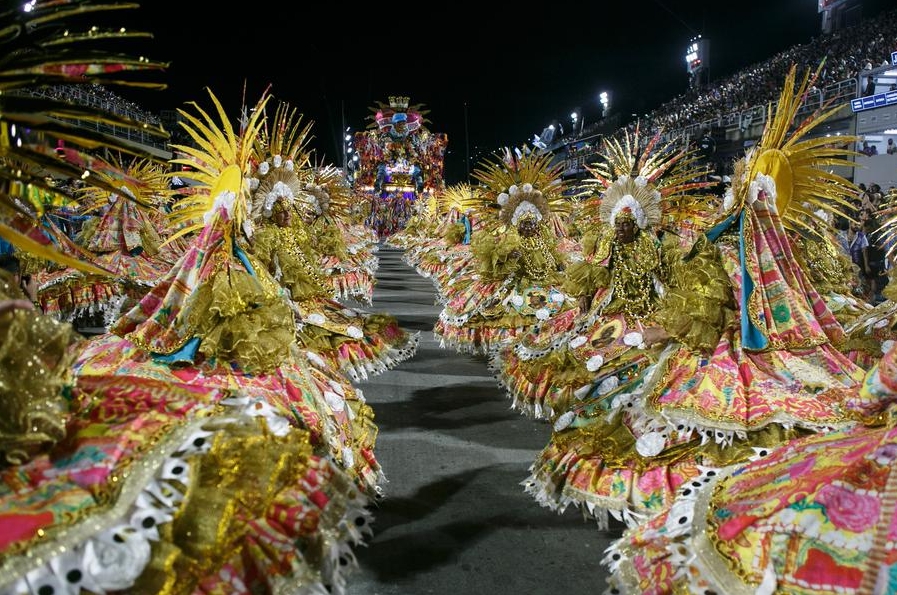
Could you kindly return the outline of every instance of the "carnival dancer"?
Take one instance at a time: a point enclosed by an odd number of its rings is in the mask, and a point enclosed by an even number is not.
[[[471,242],[479,222],[472,216],[476,201],[472,188],[466,184],[459,184],[448,187],[436,196],[436,210],[440,215],[431,229],[432,235],[423,238],[419,244],[406,251],[405,261],[416,269],[419,274],[433,282],[438,292],[437,300],[444,303],[451,284],[464,277],[475,265],[475,259],[471,249]]]
[[[564,183],[560,177],[559,167],[549,166],[551,155],[517,154],[507,150],[502,160],[485,162],[474,174],[487,188],[476,215],[482,220],[483,229],[475,235],[471,248],[477,263],[462,277],[457,277],[434,330],[444,346],[453,346],[462,352],[486,354],[511,341],[530,328],[573,306],[574,302],[560,290],[560,273],[567,264],[556,250],[556,239],[545,223],[555,204],[563,202]]]
[[[104,327],[112,324],[127,301],[126,310],[135,303],[168,271],[175,261],[167,259],[161,251],[163,241],[157,226],[159,208],[169,201],[172,195],[166,174],[159,165],[144,159],[134,159],[128,163],[113,159],[104,171],[88,179],[100,181],[103,185],[87,184],[75,192],[83,204],[80,213],[94,215],[84,222],[76,240],[93,263],[109,272],[111,276],[90,275],[71,267],[61,270],[47,269],[37,274],[38,296],[43,312],[70,321],[83,314],[101,314]],[[120,189],[115,194],[106,189],[111,186]]]
[[[432,196],[425,200],[423,199],[416,200],[412,206],[413,213],[406,223],[403,229],[385,239],[385,245],[400,249],[407,249],[429,235],[434,222],[436,197]]]
[[[347,545],[360,535],[355,522],[367,519],[358,487],[331,460],[313,454],[309,434],[271,411],[228,405],[221,389],[170,383],[135,392],[128,379],[108,378],[109,387],[84,390],[72,383],[70,363],[82,344],[70,325],[39,313],[4,276],[0,286],[0,502],[0,593],[156,592],[170,588],[216,592],[275,592],[285,587],[318,591],[344,589],[340,559],[352,555]],[[134,146],[97,132],[85,135],[67,120],[74,118],[139,129],[140,123],[88,106],[6,92],[16,87],[57,83],[86,84],[100,76],[105,84],[115,84],[116,73],[161,68],[155,61],[107,52],[71,18],[88,10],[96,19],[104,11],[124,8],[72,0],[64,2],[36,2],[0,15],[1,28],[17,33],[3,38],[4,56],[0,117],[5,131],[16,137],[14,124],[27,124],[33,135],[5,145],[4,151],[73,179],[97,174],[103,165],[81,148],[117,150]],[[25,253],[100,275],[104,271],[61,251],[35,226],[43,213],[44,195],[74,204],[70,191],[47,183],[45,179],[2,166],[0,175],[9,185],[1,197],[0,234]],[[102,32],[102,38],[129,37],[140,33],[115,26]],[[56,139],[65,138],[66,148],[57,154]],[[29,69],[28,77],[14,75]],[[142,130],[157,132],[151,124]]]
[[[328,373],[309,366],[306,354],[297,347],[292,309],[281,287],[247,248],[243,235],[249,227],[248,176],[253,139],[263,119],[255,117],[240,136],[234,133],[227,122],[220,124],[200,110],[201,119],[184,112],[189,119],[185,129],[205,150],[186,147],[184,163],[203,162],[203,167],[182,175],[194,176],[209,193],[195,193],[173,209],[174,223],[198,221],[177,232],[183,235],[200,230],[182,259],[134,308],[120,318],[109,335],[93,340],[78,362],[79,384],[111,374],[132,376],[139,387],[139,377],[170,381],[186,377],[208,385],[235,389],[245,396],[288,408],[296,418],[296,423],[320,433],[321,444],[351,473],[356,473],[363,488],[374,491],[380,476],[364,434],[372,411],[357,398],[349,383],[321,375]],[[335,384],[341,387],[333,404],[324,403],[322,392],[333,393]],[[352,400],[357,409],[353,420],[346,399]],[[212,99],[223,121],[225,116],[213,94]],[[356,425],[362,430],[355,436]]]
[[[338,559],[351,560],[351,545],[360,539],[370,519],[357,486],[329,459],[314,454],[309,432],[298,428],[271,408],[246,407],[227,390],[183,382],[161,383],[145,378],[136,389],[132,378],[111,376],[87,386],[74,385],[71,365],[83,345],[71,325],[42,314],[4,277],[0,287],[0,376],[3,386],[0,404],[0,521],[5,529],[0,544],[0,593],[93,592],[132,590],[157,591],[165,584],[232,592],[246,588],[273,593],[282,582],[341,591],[345,584]]]
[[[305,199],[301,204],[305,207],[300,209],[301,223],[315,239],[314,248],[319,255],[321,267],[326,275],[327,282],[333,286],[334,296],[338,299],[348,300],[352,299],[371,305],[378,260],[372,254],[347,243],[347,232],[351,209],[350,205],[351,193],[343,181],[341,171],[331,166],[310,168],[307,172],[308,180],[302,183]]]
[[[302,213],[307,217],[324,198],[320,188],[317,195],[304,188],[299,175],[311,175],[302,171],[308,160],[304,148],[306,134],[282,133],[302,128],[293,113],[282,103],[276,113],[274,131],[282,131],[259,145],[263,151],[255,170],[253,201],[254,232],[251,241],[253,254],[287,292],[298,319],[297,333],[300,344],[306,349],[317,354],[355,382],[383,372],[414,355],[420,334],[410,335],[401,329],[394,317],[384,314],[370,314],[346,307],[331,298],[332,289],[316,262],[307,255],[317,256],[309,247],[310,236],[316,237],[296,213]]]
[[[687,193],[702,189],[696,181],[700,171],[695,158],[669,144],[661,147],[657,134],[642,147],[637,133],[620,141],[605,141],[604,162],[590,167],[596,192],[582,204],[578,226],[586,231],[583,241],[585,255],[567,269],[564,290],[579,300],[579,305],[522,336],[517,342],[497,353],[491,364],[512,399],[514,407],[531,416],[552,418],[565,411],[596,382],[624,367],[627,377],[634,377],[651,361],[640,348],[645,330],[657,324],[655,317],[670,280],[664,257],[672,262],[682,255],[677,244],[687,237],[678,229],[682,214],[674,220],[670,211],[686,212],[696,225],[701,213],[684,207]],[[678,234],[666,234],[673,244],[662,251],[658,233],[664,225],[677,229]],[[724,319],[706,320],[708,327],[720,327]],[[716,343],[711,332],[704,342]],[[729,291],[724,282],[721,291]]]
[[[788,133],[812,79],[807,75],[797,89],[792,68],[760,142],[736,167],[731,190],[724,204],[725,217],[696,242],[681,273],[691,278],[679,283],[680,297],[670,300],[661,324],[672,340],[666,347],[650,349],[651,343],[664,344],[663,334],[641,338],[653,363],[632,379],[624,366],[598,380],[582,402],[556,419],[551,441],[535,461],[526,489],[545,505],[561,510],[571,503],[580,505],[606,523],[608,512],[632,522],[670,503],[677,489],[709,467],[719,467],[745,460],[754,447],[776,445],[799,434],[842,427],[852,423],[846,405],[857,393],[864,373],[833,346],[844,340],[844,332],[794,258],[784,225],[807,208],[828,208],[845,202],[852,186],[822,168],[848,161],[838,153],[842,140],[804,139],[804,135],[835,112],[814,113]],[[689,295],[706,291],[702,279],[722,267],[731,286],[729,298],[736,308],[731,318],[720,312],[728,301],[715,298],[695,301]],[[688,339],[707,320],[729,320],[718,341],[708,349],[694,349]]]

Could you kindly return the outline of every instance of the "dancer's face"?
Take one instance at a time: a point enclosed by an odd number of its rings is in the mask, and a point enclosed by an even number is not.
[[[635,223],[632,219],[626,218],[615,220],[615,237],[616,241],[625,244],[631,243],[635,240],[637,228]]]
[[[518,224],[518,233],[524,237],[535,237],[538,233],[538,221],[534,218],[527,217],[521,220]]]
[[[284,208],[278,210],[274,213],[272,217],[276,225],[282,227],[289,227],[291,222],[291,214],[288,208]]]

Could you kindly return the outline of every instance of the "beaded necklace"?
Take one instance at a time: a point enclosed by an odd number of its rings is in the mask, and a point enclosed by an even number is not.
[[[524,266],[523,273],[535,282],[539,283],[547,280],[549,276],[557,267],[557,263],[543,236],[544,236],[543,229],[539,229],[539,233],[535,236],[527,237],[521,236],[521,259]]]
[[[611,265],[614,301],[630,322],[640,320],[655,312],[658,306],[654,286],[654,275],[659,266],[659,258],[656,247],[648,234],[639,233],[636,240],[627,244],[614,243]]]

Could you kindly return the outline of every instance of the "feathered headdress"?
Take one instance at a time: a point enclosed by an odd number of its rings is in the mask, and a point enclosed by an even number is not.
[[[250,182],[251,187],[255,187],[252,202],[252,216],[254,220],[271,217],[278,200],[284,200],[290,208],[303,191],[293,160],[283,161],[278,155],[274,158],[261,162]]]
[[[306,176],[309,162],[308,144],[312,138],[310,134],[312,123],[302,121],[302,114],[285,102],[279,102],[272,121],[261,128],[254,142],[254,154],[252,160],[256,163],[250,183],[250,188],[253,192],[253,200],[252,213],[253,219],[266,218],[271,216],[279,200],[283,200],[288,208],[292,208],[303,194],[303,184],[300,176]]]
[[[564,195],[568,185],[561,178],[562,164],[551,165],[553,155],[505,150],[498,160],[486,160],[472,175],[483,184],[482,193],[476,199],[477,211],[487,228],[503,225],[515,225],[522,217],[533,217],[539,220],[547,218],[552,212],[569,208],[569,197]]]
[[[282,101],[277,105],[273,119],[260,130],[254,142],[254,159],[259,164],[259,168],[263,168],[262,163],[267,161],[276,168],[285,167],[300,172],[309,167],[310,157],[308,145],[313,138],[311,135],[312,121],[303,122],[303,115],[287,103]]]
[[[856,143],[857,137],[841,136],[808,138],[811,132],[841,109],[841,104],[831,108],[831,101],[814,111],[792,128],[802,106],[821,69],[822,65],[813,73],[807,72],[795,90],[796,67],[792,66],[787,76],[777,104],[770,104],[767,111],[767,125],[760,140],[736,166],[726,204],[728,212],[735,212],[754,201],[762,190],[769,197],[787,228],[817,234],[816,226],[812,223],[818,211],[849,218],[844,211],[850,207],[849,199],[858,192],[856,186],[830,169],[835,166],[854,166],[847,156],[857,153],[845,147]]]
[[[147,159],[131,159],[128,163],[121,157],[109,160],[109,167],[97,175],[87,178],[87,185],[75,192],[82,204],[81,212],[88,213],[104,207],[118,199],[129,200],[146,209],[155,209],[168,203],[176,192],[170,188],[170,174],[165,171],[162,166]],[[109,192],[108,187],[118,188],[117,192]],[[101,181],[100,185],[94,184]]]
[[[605,139],[600,162],[585,166],[593,176],[589,183],[595,192],[583,205],[584,214],[593,218],[596,213],[601,222],[613,226],[620,215],[631,216],[640,229],[653,228],[665,223],[673,225],[675,220],[692,216],[701,210],[692,208],[694,191],[708,187],[710,183],[698,181],[705,171],[698,163],[698,156],[683,148],[677,148],[676,140],[661,146],[659,131],[644,146],[640,146],[639,129],[632,133],[626,132],[621,143],[618,139]]]
[[[618,177],[604,193],[602,197],[599,213],[602,220],[613,227],[618,219],[627,216],[632,218],[640,229],[655,227],[660,223],[662,214],[660,205],[661,197],[660,192],[648,185],[647,179],[641,176],[633,178],[628,175],[623,175]]]
[[[264,107],[271,96],[264,94],[245,123],[240,134],[235,131],[217,98],[211,90],[207,90],[217,112],[218,122],[194,102],[189,103],[200,115],[196,116],[183,110],[177,110],[187,120],[181,124],[197,146],[175,145],[176,149],[190,157],[173,160],[172,163],[190,166],[189,170],[178,172],[179,177],[194,180],[200,188],[194,193],[175,204],[169,219],[175,228],[183,227],[169,238],[169,242],[184,235],[201,229],[212,220],[221,207],[225,209],[229,220],[238,229],[249,221],[250,207],[250,195],[248,178],[253,147],[257,136],[264,122]]]

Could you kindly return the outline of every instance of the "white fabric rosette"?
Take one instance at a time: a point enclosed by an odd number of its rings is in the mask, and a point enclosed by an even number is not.
[[[586,363],[586,367],[589,372],[594,372],[600,369],[604,362],[603,355],[597,354],[588,359]]]
[[[576,349],[584,345],[587,342],[588,338],[582,335],[578,335],[569,341],[569,348]]]

